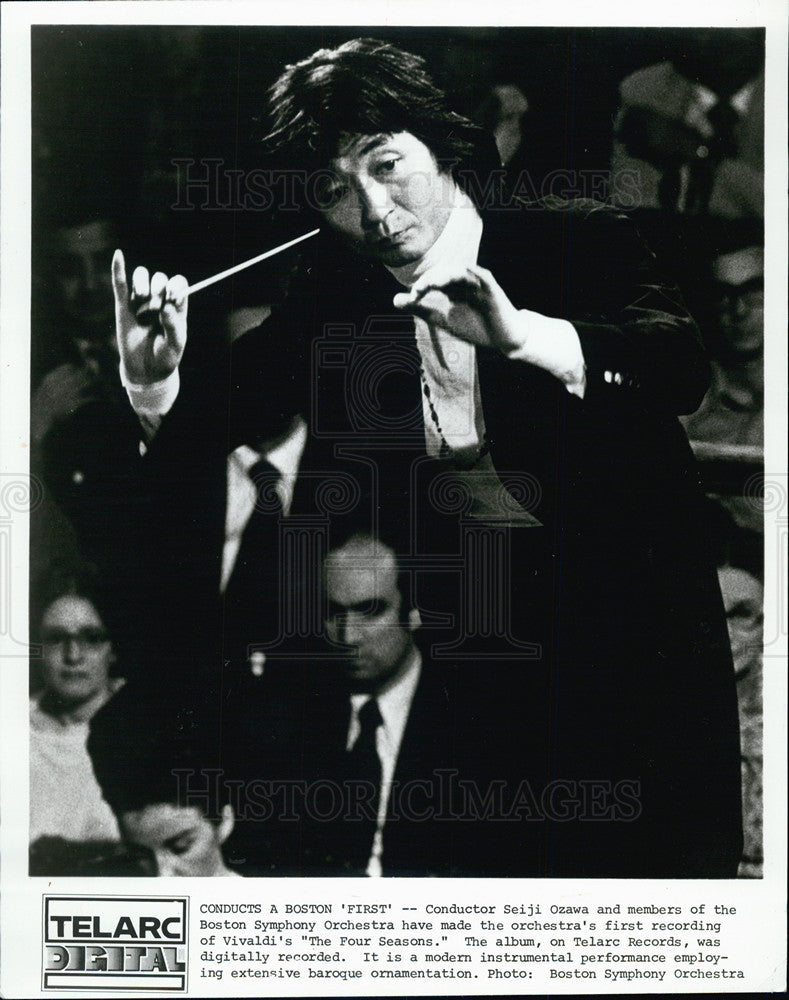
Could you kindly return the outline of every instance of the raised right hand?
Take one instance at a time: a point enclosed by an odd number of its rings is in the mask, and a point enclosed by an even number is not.
[[[150,279],[147,268],[137,267],[133,273],[131,293],[127,282],[124,256],[120,250],[116,250],[112,262],[112,276],[115,301],[116,331],[119,350],[127,378],[136,384],[145,385],[166,379],[179,365],[186,345],[187,331],[188,283],[181,274],[170,278],[158,271]]]

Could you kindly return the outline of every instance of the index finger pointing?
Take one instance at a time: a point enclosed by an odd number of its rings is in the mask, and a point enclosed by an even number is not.
[[[111,270],[113,289],[115,301],[116,323],[127,324],[131,322],[132,318],[129,299],[129,295],[124,256],[120,249],[116,249],[113,256]]]
[[[128,299],[128,288],[125,265],[125,259],[123,253],[120,249],[116,249],[113,256],[112,263],[112,277],[113,287],[117,298],[125,303]]]

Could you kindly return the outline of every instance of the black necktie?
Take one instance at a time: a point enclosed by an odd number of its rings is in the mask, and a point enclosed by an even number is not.
[[[737,151],[736,128],[740,116],[727,100],[720,100],[707,111],[707,118],[714,130],[714,134],[710,141],[711,153],[716,160],[736,156]]]
[[[277,487],[281,477],[277,469],[264,458],[250,467],[248,474],[256,488],[255,504],[243,533],[233,569],[225,591],[225,655],[238,656],[251,645],[273,641],[278,633],[280,587],[279,560],[279,532],[283,510]]]
[[[382,772],[381,762],[377,751],[376,732],[383,721],[376,698],[371,698],[360,710],[358,715],[360,730],[354,745],[347,754],[347,767],[346,800],[348,805],[343,833],[344,853],[347,867],[359,874],[364,874],[368,863],[376,830]]]
[[[737,142],[735,128],[739,120],[739,115],[726,100],[720,100],[707,111],[707,118],[714,131],[712,136],[703,144],[707,150],[707,156],[691,164],[690,181],[685,212],[704,214],[708,212],[717,169],[723,159],[737,156]]]

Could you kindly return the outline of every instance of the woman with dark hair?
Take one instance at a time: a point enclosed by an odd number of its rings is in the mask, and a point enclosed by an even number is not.
[[[115,655],[102,610],[101,584],[91,566],[57,567],[50,571],[39,592],[34,613],[34,633],[41,647],[40,675],[42,686],[30,701],[30,820],[31,874],[77,874],[88,859],[107,852],[119,839],[117,825],[96,781],[86,746],[90,719],[124,682],[111,676]]]
[[[228,867],[225,856],[227,842],[234,830],[235,818],[223,773],[222,740],[217,718],[200,705],[186,704],[174,711],[157,691],[129,685],[97,714],[92,723],[87,747],[101,788],[117,819],[123,842],[138,875],[209,877],[237,876],[241,873]]]

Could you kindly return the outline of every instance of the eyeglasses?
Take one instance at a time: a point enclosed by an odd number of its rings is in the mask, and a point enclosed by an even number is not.
[[[82,650],[88,650],[95,649],[109,641],[109,637],[104,630],[96,628],[85,628],[75,632],[70,632],[63,630],[53,630],[45,632],[42,639],[44,645],[65,647],[68,643],[73,642]]]

